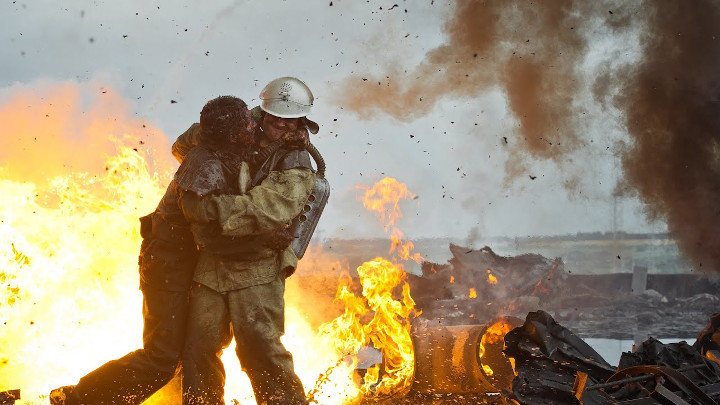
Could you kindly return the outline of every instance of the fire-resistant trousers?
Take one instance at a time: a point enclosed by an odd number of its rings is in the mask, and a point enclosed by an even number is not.
[[[173,378],[179,367],[185,340],[188,303],[188,291],[165,291],[143,285],[143,315],[144,319],[143,348],[130,353],[119,359],[110,361],[83,377],[76,386],[67,402],[69,404],[77,403],[83,405],[136,405],[141,403]]]
[[[190,293],[190,307],[188,317],[188,332],[183,360],[183,405],[223,405],[225,373],[220,357],[222,349],[228,347],[234,334],[236,345],[236,352],[243,370],[247,373],[258,404],[306,404],[304,389],[300,380],[294,371],[293,359],[280,340],[284,330],[284,277],[280,276],[274,282],[221,293],[200,284],[193,284]]]

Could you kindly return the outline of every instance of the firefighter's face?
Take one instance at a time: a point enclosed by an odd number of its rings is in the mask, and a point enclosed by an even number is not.
[[[299,123],[299,118],[282,118],[269,114],[265,114],[262,124],[263,131],[265,135],[269,140],[274,141],[289,133],[297,131]]]

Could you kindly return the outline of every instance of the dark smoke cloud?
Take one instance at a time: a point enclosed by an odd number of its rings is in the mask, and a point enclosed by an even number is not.
[[[524,174],[526,156],[559,161],[563,155],[576,149],[580,143],[576,128],[573,98],[581,85],[576,71],[586,52],[587,43],[582,34],[583,22],[593,13],[597,13],[595,2],[562,0],[547,2],[458,0],[454,15],[446,24],[447,43],[429,52],[423,62],[414,71],[404,72],[391,68],[380,79],[367,76],[350,78],[338,92],[337,102],[366,119],[379,112],[388,114],[399,120],[408,121],[426,114],[442,99],[448,97],[471,97],[498,86],[506,92],[508,105],[517,120],[519,138],[513,140],[516,147],[511,148],[507,166],[507,178],[512,179]]]
[[[429,52],[423,62],[410,72],[389,68],[383,77],[352,77],[338,91],[345,96],[352,94],[350,101],[337,97],[338,102],[366,119],[383,112],[405,122],[426,114],[443,98],[472,97],[497,87],[505,92],[508,104],[517,121],[517,137],[509,149],[506,181],[524,174],[528,159],[546,159],[557,163],[583,145],[579,93],[589,88],[603,107],[620,109],[631,140],[620,150],[626,179],[617,188],[626,195],[637,195],[646,205],[649,218],[666,221],[682,252],[699,269],[718,272],[720,268],[720,30],[720,2],[713,0],[684,1],[658,0],[636,3],[558,0],[550,2],[457,0],[454,16],[446,23],[447,43]],[[589,43],[598,32],[610,32],[621,38],[631,40],[638,27],[642,28],[641,45],[643,55],[636,64],[618,68],[615,60],[604,61],[604,69],[589,87],[578,68],[587,54]],[[595,31],[590,25],[599,21],[603,29]]]
[[[617,75],[618,79],[627,78],[619,97],[615,99],[616,106],[625,112],[626,124],[633,141],[624,151],[625,193],[636,193],[647,206],[648,214],[653,218],[664,219],[684,255],[691,260],[697,269],[720,272],[720,147],[718,140],[720,133],[720,2],[707,0],[690,2],[669,0],[656,0],[647,3],[648,24],[642,38],[644,57],[639,64]],[[595,89],[602,93],[609,86],[601,84]]]

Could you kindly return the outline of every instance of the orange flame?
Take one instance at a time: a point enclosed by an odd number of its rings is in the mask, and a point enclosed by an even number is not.
[[[487,282],[492,285],[496,285],[498,282],[497,278],[493,275],[490,269],[487,270],[488,277]]]
[[[408,190],[406,185],[390,177],[385,177],[379,181],[372,187],[357,186],[365,191],[363,198],[363,203],[365,208],[374,212],[379,216],[385,227],[385,231],[390,233],[392,243],[389,253],[397,252],[398,257],[403,260],[407,260],[411,259],[420,264],[423,258],[419,253],[411,253],[414,248],[413,242],[403,240],[404,234],[396,226],[397,220],[402,217],[402,212],[399,206],[399,200],[409,198],[413,199],[418,198]]]
[[[152,211],[163,194],[161,175],[151,173],[145,162],[146,153],[143,146],[161,145],[169,148],[167,139],[143,138],[148,134],[130,135],[125,130],[144,131],[138,119],[117,120],[124,115],[122,101],[111,92],[82,112],[81,90],[74,85],[62,84],[47,91],[29,90],[17,93],[0,105],[0,126],[4,127],[3,146],[0,151],[0,192],[4,196],[0,209],[0,281],[0,321],[0,390],[22,388],[23,399],[40,398],[56,386],[74,383],[81,376],[104,362],[138,348],[142,342],[141,296],[138,290],[137,257],[139,246],[138,217]]]
[[[477,298],[477,293],[475,289],[471,287],[469,290],[469,298],[472,299]]]
[[[414,302],[409,294],[409,287],[404,283],[402,301],[393,300],[391,292],[402,280],[404,271],[381,257],[360,265],[358,270],[363,288],[362,297],[357,297],[349,291],[346,285],[338,290],[337,300],[345,302],[345,312],[331,322],[321,325],[320,330],[334,346],[338,354],[342,357],[350,356],[354,365],[358,363],[355,356],[363,346],[371,344],[382,352],[384,375],[380,381],[380,365],[369,368],[359,392],[366,396],[390,395],[405,387],[409,387],[414,370],[414,355],[411,342],[409,317],[414,309]],[[372,309],[374,318],[364,324],[361,318]]]
[[[345,303],[345,313],[320,327],[321,332],[333,341],[339,356],[349,356],[357,363],[355,356],[362,347],[370,345],[381,351],[383,358],[382,365],[374,365],[368,369],[359,388],[362,395],[366,397],[392,396],[409,389],[414,373],[414,354],[410,331],[410,317],[418,315],[415,310],[415,304],[410,294],[409,286],[405,281],[406,274],[402,265],[394,263],[384,258],[379,257],[362,264],[357,270],[362,290],[362,297],[358,297],[351,293],[347,285],[341,287],[338,291],[336,299]],[[400,245],[400,258],[404,260],[411,256],[412,244],[400,242],[402,234],[394,225],[396,220],[401,216],[398,203],[400,198],[411,196],[405,185],[392,178],[386,178],[366,190],[364,202],[366,207],[379,212],[382,219],[388,221],[385,230],[392,230],[392,244],[391,253]],[[402,291],[399,298],[394,298],[394,292],[402,283]],[[372,313],[372,317],[368,322],[365,315]]]
[[[493,376],[494,372],[491,367],[483,363],[482,364],[482,359],[485,354],[486,349],[486,345],[492,345],[504,340],[505,335],[513,329],[513,326],[505,320],[502,319],[489,326],[483,335],[479,347],[478,354],[484,373],[489,376]],[[514,359],[510,359],[514,371]]]

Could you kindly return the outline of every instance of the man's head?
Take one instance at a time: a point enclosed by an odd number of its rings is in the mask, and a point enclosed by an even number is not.
[[[257,129],[257,124],[250,113],[245,102],[237,97],[231,96],[221,96],[207,102],[203,108],[200,115],[200,126],[202,134],[204,140],[219,147],[233,147],[252,146],[255,141],[255,133]]]
[[[292,77],[280,77],[268,83],[263,89],[260,94],[261,103],[260,107],[264,112],[261,124],[265,135],[270,141],[294,134],[298,136],[307,138],[307,132],[318,133],[318,124],[305,117],[310,113],[313,103],[314,97],[308,86],[299,79]]]

